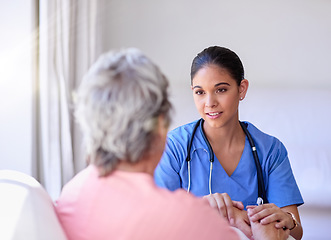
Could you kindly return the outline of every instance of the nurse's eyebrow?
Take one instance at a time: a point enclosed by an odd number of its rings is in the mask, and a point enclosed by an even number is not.
[[[226,82],[222,82],[214,85],[216,86],[214,87],[217,87],[221,85],[225,85],[230,86],[230,84]]]
[[[216,84],[215,83],[214,87],[218,87],[222,85],[225,85],[230,86],[230,84],[226,82],[221,82]],[[193,87],[193,89],[198,88],[203,88],[201,86],[197,85]]]

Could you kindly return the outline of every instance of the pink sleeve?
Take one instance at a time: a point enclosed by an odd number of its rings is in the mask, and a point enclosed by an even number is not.
[[[195,198],[186,199],[188,208],[185,208],[186,212],[181,209],[187,215],[187,219],[191,219],[187,224],[189,227],[190,234],[193,239],[218,239],[239,240],[240,238],[236,231],[230,226],[228,222],[223,219],[215,209],[211,208],[209,204],[205,201],[203,199],[194,197]],[[181,196],[182,200],[185,196]],[[187,238],[187,236],[184,237]]]

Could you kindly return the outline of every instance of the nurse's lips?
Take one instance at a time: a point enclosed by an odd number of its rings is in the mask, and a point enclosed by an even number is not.
[[[222,113],[223,112],[210,112],[205,114],[207,115],[207,116],[211,118],[215,118],[219,117]]]

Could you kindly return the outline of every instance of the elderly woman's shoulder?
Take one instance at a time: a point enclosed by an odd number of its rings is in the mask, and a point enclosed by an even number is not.
[[[171,208],[171,207],[180,209],[180,211],[185,212],[190,212],[193,214],[208,214],[208,212],[211,212],[213,216],[215,213],[218,219],[218,212],[210,207],[209,203],[204,199],[196,196],[190,193],[188,193],[183,189],[178,189],[174,191],[170,191],[166,189],[161,188],[159,192],[159,195],[166,204],[167,206]]]

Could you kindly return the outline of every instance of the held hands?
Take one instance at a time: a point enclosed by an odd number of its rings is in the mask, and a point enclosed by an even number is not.
[[[271,223],[263,225],[257,221],[253,222],[251,220],[251,227],[253,234],[254,238],[253,236],[251,239],[260,240],[267,240],[265,239],[272,240],[283,240],[288,239],[288,238],[290,234],[290,230],[286,229],[286,230],[276,228],[274,223]]]
[[[227,193],[217,193],[211,194],[202,197],[209,201],[210,206],[218,210],[221,216],[229,221],[230,225],[239,229],[250,239],[261,240],[261,239],[276,240],[283,240],[287,239],[290,233],[290,230],[293,226],[293,221],[290,215],[282,210],[274,204],[265,204],[258,206],[247,206],[247,212],[243,210],[244,208],[242,202],[236,201],[232,201]]]
[[[269,224],[274,222],[277,229],[290,229],[294,227],[293,221],[291,215],[290,215],[282,210],[274,204],[270,203],[271,204],[264,204],[257,206],[247,206],[247,208],[248,216],[251,222],[258,222],[263,225]]]
[[[233,202],[227,193],[213,193],[215,194],[210,194],[203,197],[203,198],[208,200],[210,206],[218,210],[221,216],[222,216],[230,221],[230,219],[234,218],[234,212],[233,207],[235,207],[241,210],[245,209],[242,203],[243,202],[234,201]]]
[[[205,199],[209,202],[210,206],[218,210],[221,216],[229,221],[230,225],[239,229],[248,237],[251,238],[252,236],[252,232],[250,226],[249,220],[247,214],[247,212],[243,210],[244,208],[242,202],[236,201],[232,201],[228,194],[226,193],[213,193],[215,194],[210,194],[203,197]]]

